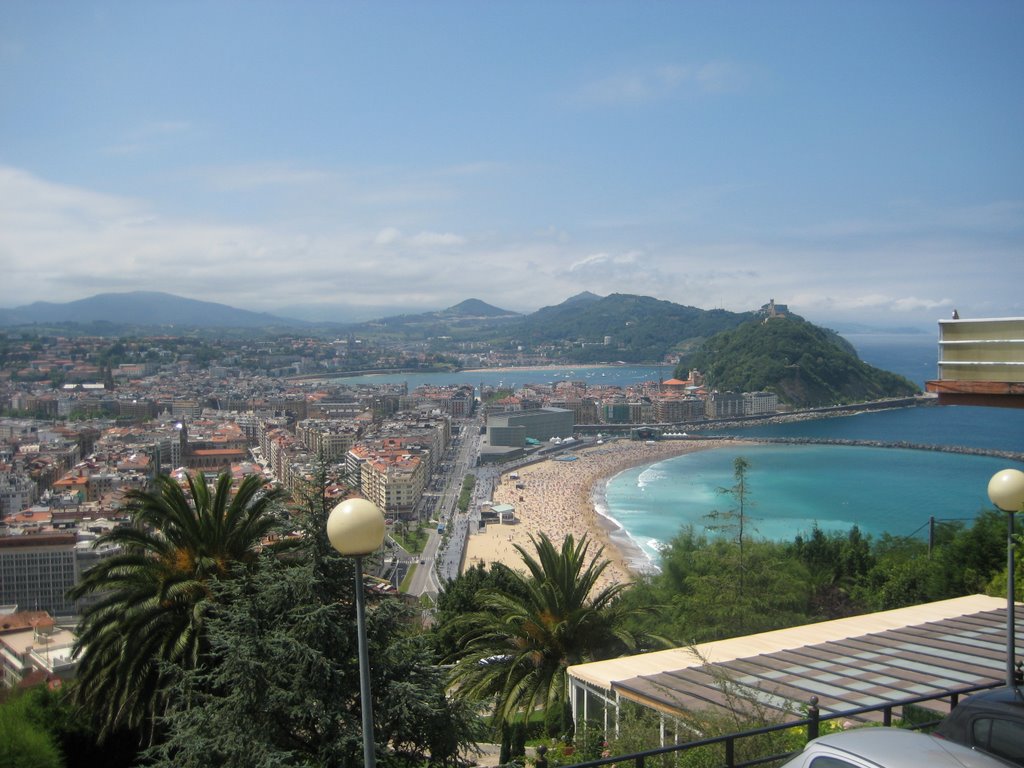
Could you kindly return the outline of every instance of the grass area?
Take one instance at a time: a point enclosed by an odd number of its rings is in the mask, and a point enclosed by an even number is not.
[[[393,525],[390,534],[393,539],[404,549],[411,554],[418,554],[422,552],[428,539],[431,526],[398,522]]]
[[[408,570],[404,578],[398,588],[400,593],[406,593],[412,581],[414,575],[418,566],[417,564],[412,564]]]
[[[460,496],[457,503],[459,511],[464,513],[468,510],[476,478],[471,474],[465,476],[462,485]]]

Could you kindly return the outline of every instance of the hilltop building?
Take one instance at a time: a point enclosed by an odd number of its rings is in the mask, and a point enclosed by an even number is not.
[[[759,309],[757,314],[762,317],[767,318],[785,317],[789,314],[788,305],[784,304],[777,304],[773,298],[768,303],[764,305]]]

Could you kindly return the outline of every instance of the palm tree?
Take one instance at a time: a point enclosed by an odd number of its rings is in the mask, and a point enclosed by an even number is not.
[[[69,594],[75,601],[93,594],[99,599],[84,610],[74,651],[82,657],[74,692],[76,700],[96,715],[101,727],[101,737],[120,727],[139,730],[148,725],[151,738],[153,717],[162,702],[163,662],[194,668],[201,664],[204,651],[204,619],[212,606],[210,581],[230,577],[236,565],[253,561],[263,539],[279,525],[272,513],[280,494],[258,476],[247,476],[233,494],[231,474],[220,474],[213,493],[205,482],[186,475],[188,493],[172,478],[159,475],[157,491],[130,491],[128,509],[135,525],[115,529],[99,538],[96,545],[115,544],[122,552],[93,566]]]
[[[569,688],[567,669],[570,665],[616,657],[635,650],[643,643],[664,644],[662,639],[636,635],[627,627],[627,620],[649,609],[625,607],[617,598],[629,585],[621,582],[598,588],[598,581],[610,562],[601,559],[603,546],[588,560],[589,539],[585,536],[578,542],[569,534],[559,550],[543,532],[539,538],[530,537],[537,557],[516,545],[529,574],[515,573],[519,583],[514,591],[483,590],[478,596],[484,610],[461,619],[465,628],[451,661],[455,661],[451,681],[456,695],[481,701],[496,701],[496,714],[503,726],[527,717],[534,709],[543,708],[548,716],[556,715],[563,733],[568,729],[565,717]]]

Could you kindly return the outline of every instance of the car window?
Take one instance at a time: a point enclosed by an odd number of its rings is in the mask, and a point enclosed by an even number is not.
[[[819,756],[812,759],[808,768],[860,768],[860,766],[842,759],[830,756]]]
[[[983,717],[975,719],[972,725],[972,733],[974,744],[980,748],[999,756],[1012,761],[1019,765],[1024,766],[1024,723],[998,718]]]

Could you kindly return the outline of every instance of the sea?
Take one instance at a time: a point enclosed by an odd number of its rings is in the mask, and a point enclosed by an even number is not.
[[[741,456],[747,461],[745,513],[752,536],[773,540],[791,540],[814,529],[846,533],[854,524],[866,535],[927,538],[931,517],[939,524],[958,522],[967,525],[982,511],[994,508],[986,496],[989,477],[1007,466],[1024,470],[1024,464],[1001,458],[927,450],[825,445],[741,445],[689,454],[620,473],[607,483],[603,513],[617,522],[656,566],[660,548],[687,526],[712,535],[710,513],[733,511],[736,502],[723,490],[735,486],[734,460]],[[954,406],[904,408],[730,430],[721,434],[748,438],[771,437],[855,440],[1024,452],[1024,409]],[[937,342],[926,334],[860,334],[846,336],[867,364],[903,375],[920,386],[937,376]]]
[[[710,512],[728,512],[735,504],[722,490],[734,485],[733,463],[740,455],[748,462],[746,511],[753,535],[776,540],[790,540],[813,529],[845,532],[856,524],[865,535],[925,537],[932,516],[939,524],[958,521],[968,524],[980,511],[993,508],[986,495],[990,475],[1006,467],[1024,468],[1024,464],[1000,458],[926,450],[826,445],[757,445],[738,443],[727,448],[697,452],[624,471],[608,481],[601,512],[617,523],[656,566],[660,548],[688,525],[705,530]],[[1022,452],[1024,448],[1024,409],[954,406],[902,408],[820,419],[733,429],[719,434],[741,437],[797,437],[907,443]],[[346,383],[407,383],[411,389],[422,384],[465,384],[518,388],[528,384],[570,379],[622,386],[672,377],[672,367],[618,365],[603,367],[531,369],[498,369],[457,373],[376,375],[347,379]],[[920,386],[937,375],[938,344],[935,336],[925,333],[845,335],[867,364],[903,375]]]

